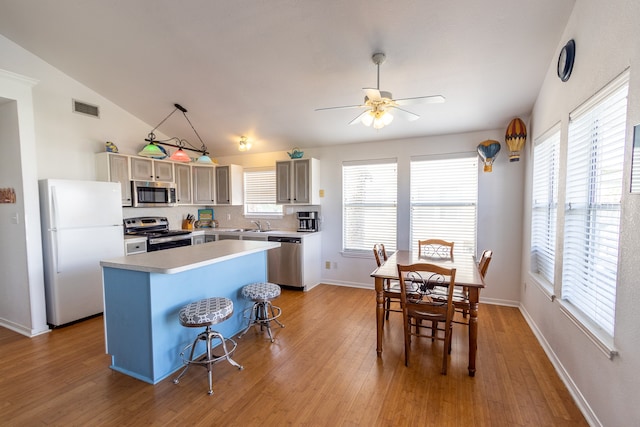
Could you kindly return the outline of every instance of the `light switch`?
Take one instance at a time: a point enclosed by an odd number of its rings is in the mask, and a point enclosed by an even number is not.
[[[14,213],[11,217],[11,223],[14,224],[19,224],[19,218],[18,213]]]
[[[324,197],[324,189],[320,189],[319,192],[319,197],[322,197],[320,198]]]

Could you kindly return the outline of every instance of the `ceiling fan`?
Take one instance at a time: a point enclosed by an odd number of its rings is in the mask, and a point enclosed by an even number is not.
[[[350,122],[350,125],[360,122],[368,126],[372,125],[376,129],[380,129],[389,124],[393,119],[392,110],[410,121],[417,120],[420,116],[400,107],[407,105],[414,104],[441,103],[445,101],[444,97],[440,95],[426,96],[397,99],[393,99],[391,92],[380,90],[380,65],[385,61],[386,57],[384,53],[373,53],[372,60],[377,67],[377,88],[363,88],[365,95],[363,104],[357,105],[321,108],[315,109],[317,111],[337,109],[366,108],[366,110],[361,113]]]

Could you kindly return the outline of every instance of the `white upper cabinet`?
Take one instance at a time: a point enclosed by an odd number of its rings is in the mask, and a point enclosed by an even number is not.
[[[216,204],[221,205],[243,205],[243,167],[236,165],[229,165],[227,166],[217,166],[216,169],[215,183],[216,189]]]
[[[211,205],[215,204],[215,166],[210,166],[192,165],[192,174],[193,204],[204,205]]]
[[[122,206],[132,206],[131,185],[129,167],[129,156],[117,154],[115,153],[103,152],[96,155],[96,170],[97,180],[113,182],[119,182],[121,186],[122,202]]]
[[[137,181],[154,181],[173,182],[174,178],[173,163],[168,161],[156,160],[138,157],[131,157],[131,179]]]
[[[276,203],[281,204],[320,204],[319,189],[319,160],[311,158],[276,162]]]
[[[175,179],[177,192],[177,204],[184,205],[188,205],[192,204],[191,166],[188,164],[174,164]]]

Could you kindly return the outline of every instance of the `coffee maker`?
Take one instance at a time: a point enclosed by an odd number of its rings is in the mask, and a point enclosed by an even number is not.
[[[297,212],[297,216],[299,224],[297,232],[313,232],[318,231],[318,212],[314,211],[308,211],[304,212]]]

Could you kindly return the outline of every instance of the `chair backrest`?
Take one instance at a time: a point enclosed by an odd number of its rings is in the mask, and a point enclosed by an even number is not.
[[[373,250],[377,265],[379,268],[382,264],[382,262],[387,260],[388,259],[384,244],[380,243],[374,245]]]
[[[424,240],[418,240],[418,256],[424,256],[444,258],[453,258],[454,242],[449,242],[444,240],[438,239],[428,239]]]
[[[431,315],[435,317],[447,317],[449,321],[453,316],[454,309],[453,302],[453,293],[455,282],[456,268],[449,269],[441,267],[437,265],[426,263],[415,263],[417,264],[403,265],[398,264],[398,275],[400,283],[401,293],[401,303],[404,313],[419,312],[422,318]],[[445,304],[441,299],[434,300],[429,296],[435,286],[447,286],[447,300]]]
[[[481,256],[480,260],[478,264],[478,268],[482,277],[484,278],[486,274],[487,270],[492,258],[492,250],[484,250]]]

